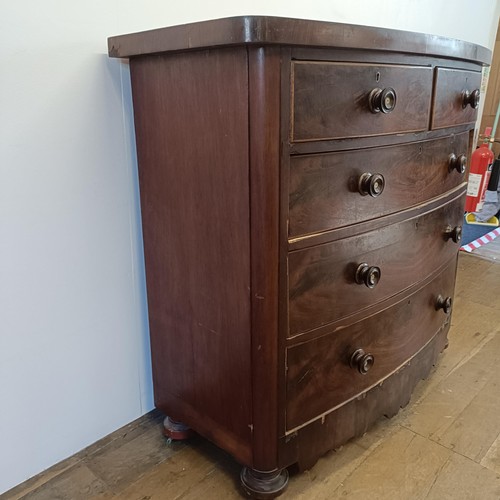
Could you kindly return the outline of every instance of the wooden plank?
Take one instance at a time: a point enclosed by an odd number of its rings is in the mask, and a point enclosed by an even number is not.
[[[115,493],[119,493],[137,480],[153,467],[166,460],[185,445],[178,443],[170,447],[162,434],[158,425],[149,428],[134,439],[122,442],[120,446],[103,449],[86,458],[84,462],[89,469]]]
[[[491,470],[500,475],[500,433],[492,444],[483,458],[480,463],[483,466]]]
[[[49,481],[39,488],[32,491],[23,496],[21,500],[52,500],[56,499],[67,500],[86,500],[90,498],[99,497],[103,500],[113,497],[113,493],[108,488],[107,484],[90,470],[85,464],[78,464]],[[7,498],[10,498],[7,493]]]
[[[420,435],[427,437],[439,442],[453,426],[462,413],[487,384],[492,370],[500,360],[500,336],[492,335],[472,352],[468,358],[464,359],[425,397],[417,404],[412,413],[407,416],[402,424]],[[464,331],[464,335],[473,333]],[[451,440],[445,441],[449,444]]]
[[[198,440],[188,447],[184,447],[166,461],[151,468],[147,472],[119,494],[119,498],[123,500],[135,500],[146,497],[150,500],[163,500],[169,498],[177,498],[185,494],[202,482],[205,477],[214,473],[217,462],[216,458],[217,452],[215,448],[203,444]]]
[[[499,476],[494,472],[482,467],[469,459],[454,452],[436,477],[434,484],[427,494],[426,500],[452,500],[460,498],[465,499],[498,500],[500,496]]]
[[[500,393],[497,389],[500,385],[500,377],[497,370],[493,370],[493,366],[489,365],[494,372],[483,387],[458,416],[454,420],[444,433],[434,434],[433,438],[442,445],[454,450],[454,451],[479,463],[484,457],[500,433]],[[498,343],[493,340],[483,349],[495,349],[498,354],[495,362],[500,362],[500,334],[498,334]]]
[[[330,498],[359,498],[392,499],[402,498],[411,499],[425,499],[425,493],[430,490],[441,469],[447,462],[452,452],[406,429],[400,428],[381,443],[354,472],[349,475],[333,492],[322,491],[316,498],[326,500]]]

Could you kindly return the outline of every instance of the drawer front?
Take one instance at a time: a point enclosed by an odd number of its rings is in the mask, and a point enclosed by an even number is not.
[[[290,161],[289,234],[291,238],[344,226],[396,212],[428,200],[452,189],[464,181],[464,174],[454,169],[450,170],[450,154],[458,157],[467,153],[469,134],[465,133],[460,135],[436,140],[382,148],[293,157]],[[379,194],[373,189],[377,182],[383,184],[383,191]]]
[[[390,134],[425,130],[428,128],[432,85],[432,68],[426,67],[320,62],[301,62],[292,62],[292,76],[291,105],[292,109],[291,140],[296,142]],[[391,88],[395,91],[396,99],[394,110],[387,112],[373,112],[370,108],[370,95],[375,88],[383,91]],[[385,110],[390,109],[391,102],[383,99],[388,105]],[[374,101],[376,110],[377,97]]]
[[[453,258],[447,268],[431,282],[413,294],[388,309],[337,332],[330,333],[320,338],[287,349],[287,389],[286,420],[287,430],[291,430],[344,403],[377,384],[404,364],[430,340],[449,318],[443,309],[436,309],[442,301],[439,296],[445,299],[453,295],[456,265],[456,258]],[[364,375],[358,370],[370,365],[368,355],[373,356],[373,365]],[[365,358],[358,350],[362,348]],[[352,356],[357,350],[358,356]]]
[[[475,91],[479,92],[481,84],[481,73],[477,72],[444,68],[436,68],[436,82],[433,105],[432,129],[438,129],[450,126],[476,122],[478,110],[471,101],[474,97],[464,98],[466,91],[470,96]]]
[[[460,244],[447,237],[447,227],[462,227],[464,195],[453,201],[421,216],[362,234],[290,253],[288,258],[289,274],[289,335],[294,336],[344,318],[392,296],[423,279],[449,260],[457,253]],[[376,269],[367,274],[361,272],[363,263],[368,264],[367,268],[378,268],[380,272],[380,280],[373,288],[369,288],[370,278],[376,277]]]

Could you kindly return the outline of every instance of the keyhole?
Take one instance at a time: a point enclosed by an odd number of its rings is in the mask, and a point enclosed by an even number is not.
[[[377,72],[376,75],[376,82],[379,82],[380,80],[380,72]]]

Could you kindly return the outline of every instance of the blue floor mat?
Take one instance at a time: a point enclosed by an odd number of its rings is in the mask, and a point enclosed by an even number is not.
[[[465,218],[462,229],[462,233],[461,246],[465,245],[483,236],[496,228],[495,226],[481,225],[475,224],[471,224],[465,223]]]

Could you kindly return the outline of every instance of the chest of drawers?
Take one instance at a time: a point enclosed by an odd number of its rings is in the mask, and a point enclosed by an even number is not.
[[[168,416],[166,433],[182,438],[182,422],[232,454],[244,466],[241,479],[246,491],[258,498],[277,496],[287,484],[287,466],[310,467],[323,453],[362,433],[379,417],[394,414],[408,402],[414,385],[426,375],[447,343],[463,212],[467,164],[477,112],[482,66],[490,61],[490,51],[472,44],[426,35],[331,23],[268,17],[246,17],[217,20],[109,38],[109,55],[130,59],[141,197],[155,402]]]

